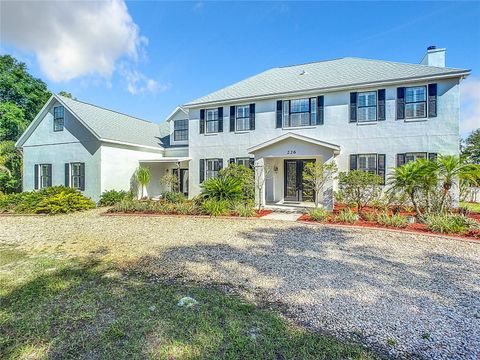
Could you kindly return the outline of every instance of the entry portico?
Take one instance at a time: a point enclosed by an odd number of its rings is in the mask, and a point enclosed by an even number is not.
[[[249,153],[255,156],[255,175],[257,184],[265,183],[256,199],[263,204],[280,204],[313,202],[314,198],[313,190],[305,186],[303,179],[303,169],[306,164],[313,161],[330,162],[340,153],[340,146],[317,139],[290,132],[247,149]],[[319,198],[321,204],[328,209],[333,208],[333,183],[329,183]]]

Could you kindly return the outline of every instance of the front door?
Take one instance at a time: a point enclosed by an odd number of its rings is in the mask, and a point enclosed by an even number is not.
[[[313,201],[314,197],[314,193],[312,189],[306,185],[303,179],[303,174],[304,166],[308,163],[316,160],[299,160],[294,159],[290,160],[284,160],[284,201],[293,201],[297,202],[306,201]]]

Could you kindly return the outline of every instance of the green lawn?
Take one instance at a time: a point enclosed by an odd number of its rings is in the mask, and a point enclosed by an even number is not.
[[[480,203],[476,203],[460,202],[459,206],[467,209],[473,212],[475,212],[480,213]]]
[[[349,344],[294,326],[273,311],[260,309],[238,296],[227,295],[216,289],[191,286],[168,285],[161,281],[154,281],[147,275],[121,273],[112,266],[94,258],[87,259],[57,258],[50,255],[20,252],[13,247],[0,246],[0,340],[0,355],[1,359],[32,358],[100,358],[104,359],[141,358],[176,359],[218,358],[227,359],[372,359],[373,355],[357,345]],[[184,296],[190,296],[199,301],[198,305],[190,308],[177,307],[177,302]]]

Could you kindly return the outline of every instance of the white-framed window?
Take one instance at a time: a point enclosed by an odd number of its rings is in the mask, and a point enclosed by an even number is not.
[[[236,106],[235,112],[236,116],[236,120],[235,127],[237,131],[241,131],[250,130],[250,105],[244,105],[240,106]]]
[[[377,154],[358,154],[358,162],[357,169],[360,170],[366,171],[375,174],[377,174]]]
[[[40,164],[39,167],[39,185],[40,189],[45,188],[51,186],[52,182],[51,176],[52,174],[52,165],[50,164]]]
[[[357,98],[357,122],[368,122],[377,120],[377,91],[371,91],[369,92],[362,92],[358,93]]]
[[[215,178],[218,177],[218,173],[220,169],[220,159],[206,159],[205,179]]]
[[[236,162],[238,165],[242,165],[248,168],[250,167],[250,158],[246,157],[244,158],[236,158]]]
[[[70,187],[77,189],[82,190],[84,189],[85,177],[85,164],[83,163],[70,163]]]
[[[419,86],[415,87],[405,87],[405,118],[408,119],[421,118],[425,118],[427,115],[426,90],[426,86]]]
[[[183,119],[181,120],[175,120],[174,123],[174,141],[184,141],[188,140],[188,119]]]
[[[64,127],[64,107],[62,106],[57,106],[59,107],[54,107],[54,113],[53,128],[55,132],[59,131],[63,131]]]
[[[415,161],[418,159],[427,159],[427,153],[425,152],[412,152],[408,153],[405,153],[405,162]]]
[[[206,121],[206,133],[217,133],[219,128],[219,127],[219,126],[218,108],[213,109],[208,109],[205,111]]]

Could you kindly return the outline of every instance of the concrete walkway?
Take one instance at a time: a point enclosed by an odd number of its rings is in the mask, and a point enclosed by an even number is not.
[[[259,219],[268,220],[274,220],[291,221],[295,221],[302,215],[298,213],[291,213],[275,212],[271,212],[273,213],[264,216]]]

